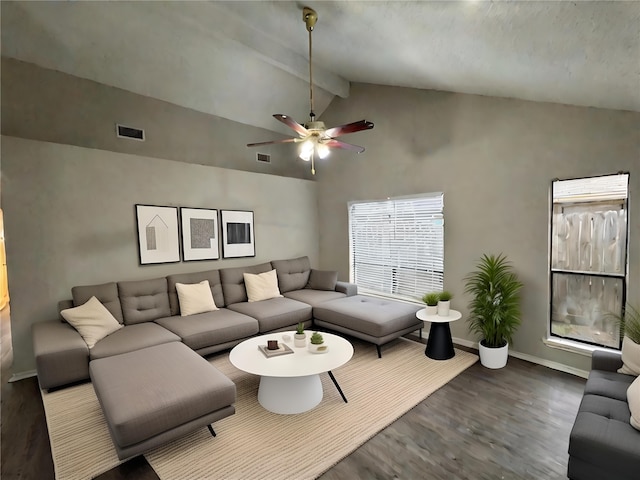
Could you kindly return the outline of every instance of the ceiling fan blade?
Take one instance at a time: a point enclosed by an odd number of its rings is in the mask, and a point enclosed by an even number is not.
[[[298,123],[290,117],[286,115],[280,114],[275,114],[272,116],[295,131],[302,136],[307,136],[309,132],[305,127]]]
[[[331,148],[337,148],[347,150],[354,151],[358,153],[363,153],[365,150],[365,148],[360,146],[351,144],[337,140],[333,139],[329,139],[329,140],[321,142]]]
[[[278,140],[253,143],[247,144],[247,147],[252,147],[266,145],[274,144],[287,143],[296,142],[300,140],[297,138],[288,138],[286,139]]]
[[[374,124],[370,122],[363,119],[359,121],[327,129],[324,134],[327,138],[328,137],[334,138],[343,135],[360,131],[374,128]]]

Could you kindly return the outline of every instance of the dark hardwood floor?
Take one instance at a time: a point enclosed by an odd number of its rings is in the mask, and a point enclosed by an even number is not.
[[[321,476],[321,480],[366,479],[514,479],[549,480],[566,478],[568,437],[582,396],[585,380],[580,378],[510,357],[507,368],[491,371],[477,363],[404,415]],[[44,480],[55,478],[42,402],[35,377],[8,384],[10,355],[6,355],[6,313],[2,321],[1,452],[1,479]],[[136,479],[143,480],[158,478],[143,457],[138,457],[100,476],[100,480]]]

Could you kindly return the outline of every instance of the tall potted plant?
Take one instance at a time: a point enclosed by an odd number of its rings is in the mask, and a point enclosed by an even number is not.
[[[506,365],[508,357],[508,347],[517,328],[521,321],[520,298],[519,292],[523,285],[518,279],[510,263],[503,254],[497,256],[484,254],[476,266],[477,270],[470,273],[465,277],[465,292],[471,295],[472,299],[469,305],[469,315],[467,319],[469,331],[482,337],[479,346],[480,359],[483,366],[490,368],[501,368]]]
[[[623,365],[617,372],[632,375],[640,375],[640,310],[632,305],[628,304],[624,309],[622,315],[614,315],[620,323],[620,329],[621,335],[624,335],[622,345],[622,349],[621,353]]]

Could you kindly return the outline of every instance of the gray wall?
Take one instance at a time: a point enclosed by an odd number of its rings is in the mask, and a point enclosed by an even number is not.
[[[505,253],[513,263],[525,286],[523,292],[523,322],[514,339],[513,349],[518,352],[585,370],[589,368],[589,358],[546,347],[541,340],[546,334],[549,298],[548,294],[549,190],[552,179],[607,174],[622,170],[630,172],[630,257],[629,300],[640,304],[640,113],[565,106],[470,95],[359,84],[353,86],[348,100],[336,99],[322,117],[331,126],[364,118],[375,123],[374,130],[346,136],[343,140],[365,146],[368,150],[361,155],[335,153],[318,167],[320,231],[320,255],[323,268],[339,270],[341,277],[348,278],[348,223],[347,202],[355,200],[374,199],[438,191],[445,192],[445,287],[455,293],[451,306],[466,315],[468,299],[463,293],[463,279],[483,253]],[[468,334],[464,320],[451,325],[454,337],[476,340]]]
[[[285,137],[270,131],[246,125],[119,89],[10,58],[2,57],[1,97],[2,134],[12,136],[166,159],[239,170],[311,179],[308,163],[297,159],[295,150],[288,145],[280,145],[248,148],[245,144]],[[116,137],[116,123],[145,130],[146,141],[142,142]],[[271,154],[271,164],[256,163],[256,152]]]
[[[19,373],[34,369],[30,330],[33,322],[57,318],[56,304],[59,300],[69,298],[71,286],[121,280],[154,278],[170,274],[251,264],[277,259],[308,255],[315,266],[319,260],[316,184],[311,181],[211,167],[73,146],[2,136],[2,206],[4,213],[14,355],[13,371]],[[139,266],[134,206],[137,202],[143,204],[245,210],[255,211],[256,258],[249,258]]]

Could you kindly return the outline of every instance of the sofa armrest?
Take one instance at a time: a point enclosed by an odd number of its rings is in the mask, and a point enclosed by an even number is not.
[[[336,284],[335,290],[338,292],[346,294],[348,296],[352,296],[357,295],[357,285],[352,283],[339,281]]]
[[[621,352],[616,352],[601,350],[595,350],[592,354],[592,362],[591,366],[592,370],[599,370],[615,372],[622,367],[623,363],[621,357]]]
[[[48,389],[65,385],[79,381],[89,379],[89,350],[86,343],[77,331],[67,323],[56,320],[34,323],[32,327],[32,338],[38,378],[41,388]]]

